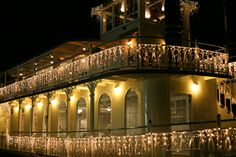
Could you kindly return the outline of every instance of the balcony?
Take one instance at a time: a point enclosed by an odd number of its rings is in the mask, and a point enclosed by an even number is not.
[[[198,156],[222,156],[235,156],[235,152],[236,140],[235,141],[236,128],[227,128],[223,129],[217,128],[211,128],[213,129],[208,129],[192,131],[177,131],[158,133],[151,132],[141,135],[126,135],[99,136],[75,137],[44,137],[22,136],[15,136],[3,135],[0,139],[1,144],[0,149],[3,149],[11,151],[16,151],[32,153],[40,155],[61,156],[166,156],[166,152],[175,155],[183,155],[189,156],[194,154]]]
[[[215,50],[208,50],[197,47],[189,47],[158,44],[139,44],[131,42],[111,47],[79,59],[74,58],[69,62],[65,62],[54,68],[41,70],[42,71],[30,77],[16,82],[0,88],[0,99],[2,102],[18,98],[29,95],[42,93],[51,90],[63,88],[67,86],[71,86],[79,83],[83,83],[92,80],[98,79],[109,75],[129,73],[146,73],[150,72],[161,73],[193,74],[197,75],[221,77],[230,77],[234,76],[234,66],[228,63],[228,54]]]

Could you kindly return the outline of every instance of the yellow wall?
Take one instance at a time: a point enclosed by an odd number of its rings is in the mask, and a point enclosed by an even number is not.
[[[185,75],[179,75],[157,74],[150,75],[148,74],[144,75],[140,74],[140,75],[125,75],[126,80],[118,80],[107,78],[102,80],[97,86],[95,92],[94,121],[94,129],[99,129],[98,122],[98,105],[99,99],[102,94],[106,93],[110,96],[112,109],[111,111],[112,121],[112,129],[124,128],[125,106],[124,108],[126,92],[133,87],[137,90],[140,97],[141,104],[147,107],[144,112],[147,112],[146,125],[149,119],[153,125],[167,124],[171,123],[170,116],[170,97],[177,94],[187,94],[191,95],[190,116],[191,121],[197,122],[202,121],[211,121],[216,120],[216,116],[219,110],[217,106],[216,97],[216,79],[208,77]],[[87,120],[87,128],[89,129],[90,118],[89,114],[90,106],[90,93],[88,88],[83,85],[78,85],[73,91],[73,99],[70,100],[68,107],[68,131],[76,131],[76,106],[79,99],[81,97],[85,98],[87,110],[86,112]],[[51,103],[49,109],[49,131],[58,131],[58,108],[60,101],[66,102],[66,94],[60,90],[59,90],[53,95],[52,100],[57,100],[56,104]],[[43,110],[48,100],[44,97],[39,99],[35,102],[35,106],[37,109],[36,131],[42,131],[43,121]],[[18,121],[18,113],[14,108],[11,117],[11,131],[17,131]],[[25,131],[30,131],[30,110],[25,109],[26,121]],[[194,125],[191,127],[197,129],[215,127],[215,122],[210,125]],[[193,81],[198,83],[198,92],[192,90]],[[154,130],[158,131],[165,131],[170,130],[170,127],[162,127]],[[115,88],[118,84],[120,88],[120,93],[115,93]],[[41,101],[43,107],[39,108],[36,103]],[[26,98],[23,107],[29,102],[30,98]],[[15,107],[19,104],[15,103]]]

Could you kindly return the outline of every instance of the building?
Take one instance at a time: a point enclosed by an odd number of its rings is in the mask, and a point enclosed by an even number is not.
[[[192,1],[166,0],[152,0],[148,1],[136,0],[114,0],[106,4],[93,8],[91,14],[100,20],[101,40],[93,41],[73,41],[65,43],[50,51],[14,68],[9,70],[2,74],[3,81],[0,90],[1,109],[0,114],[1,120],[0,131],[2,132],[1,147],[3,149],[59,156],[175,156],[179,155],[194,156],[235,155],[236,133],[234,117],[236,113],[234,74],[235,76],[234,62],[228,63],[229,58],[224,48],[196,42],[190,42],[189,16],[197,9],[197,3]]]

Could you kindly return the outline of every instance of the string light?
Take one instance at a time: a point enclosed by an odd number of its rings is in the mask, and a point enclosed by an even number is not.
[[[233,151],[233,145],[236,141],[236,128],[221,129],[217,128],[212,128],[214,129],[209,129],[193,131],[177,131],[162,133],[147,133],[143,135],[111,136],[99,136],[95,137],[91,136],[78,138],[72,137],[40,137],[18,136],[9,136],[9,147],[17,149],[21,151],[32,152],[41,152],[41,154],[53,155],[60,156],[64,156],[68,153],[72,155],[79,154],[82,156],[90,156],[92,152],[95,156],[99,154],[101,156],[108,156],[109,154],[113,154],[113,156],[130,156],[131,154],[134,156],[145,156],[151,153],[153,154],[164,153],[165,151],[180,152],[185,150],[189,150],[222,151],[226,151],[228,152]]]
[[[23,91],[26,93],[34,91],[41,90],[46,86],[51,86],[62,83],[65,83],[74,79],[84,78],[85,75],[91,75],[99,73],[103,70],[113,69],[116,67],[125,67],[130,65],[134,66],[138,64],[138,66],[145,66],[149,65],[153,68],[159,69],[167,66],[167,71],[169,66],[173,67],[175,66],[181,71],[192,69],[195,72],[199,72],[229,75],[233,76],[235,72],[235,68],[234,64],[227,62],[228,58],[228,54],[196,48],[187,47],[181,46],[177,46],[153,44],[133,44],[132,40],[125,45],[112,47],[89,56],[81,59],[78,59],[72,62],[64,64],[56,68],[47,70],[41,73],[33,75],[34,76],[28,78],[0,88],[0,97],[2,100],[10,98],[14,98],[14,96]],[[171,55],[172,65],[170,65],[167,59]],[[147,50],[150,52],[148,53],[140,54]],[[71,77],[71,73],[74,77]],[[150,54],[152,56],[147,56]]]

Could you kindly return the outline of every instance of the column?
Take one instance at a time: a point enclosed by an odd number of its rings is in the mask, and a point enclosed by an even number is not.
[[[20,135],[20,119],[21,113],[20,115],[21,111],[21,104],[23,100],[24,99],[18,99],[18,109],[19,107],[18,114],[18,127],[17,132],[18,130],[18,135]]]
[[[85,84],[88,88],[90,92],[90,108],[89,112],[90,118],[90,122],[89,126],[90,132],[91,134],[94,130],[94,106],[95,102],[94,99],[95,93],[95,89],[98,83],[102,81],[99,80],[95,80],[97,81],[92,81],[88,83]]]
[[[68,109],[70,102],[70,98],[74,89],[76,88],[74,87],[69,87],[62,90],[66,93],[66,104],[67,102],[66,107],[67,107],[66,110],[66,136],[68,136]]]
[[[34,114],[33,110],[34,112],[34,107],[35,107],[34,103],[37,97],[38,96],[31,96],[30,99],[31,97],[31,102],[32,104],[31,109],[30,122],[30,136],[32,136],[33,128],[33,124],[34,126],[33,122],[34,123],[33,117],[34,119]]]
[[[47,110],[46,117],[46,136],[48,136],[48,132],[49,128],[48,130],[49,126],[49,108],[51,101],[51,99],[54,93],[55,93],[53,90],[52,92],[48,92],[44,94],[47,98],[47,104],[46,108],[47,106],[46,112]],[[43,116],[45,116],[44,114]]]

